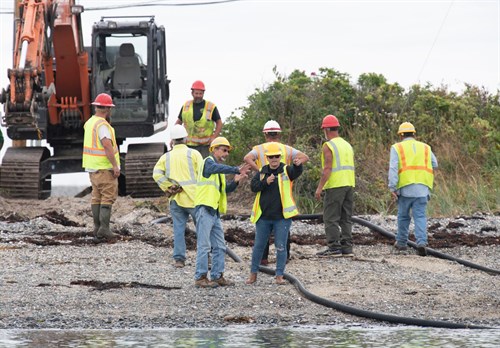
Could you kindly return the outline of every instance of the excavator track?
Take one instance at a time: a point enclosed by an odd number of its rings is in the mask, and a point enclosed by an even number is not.
[[[154,197],[158,197],[164,195],[163,191],[158,186],[152,177],[154,167],[159,159],[166,151],[164,143],[149,143],[145,144],[129,144],[125,160],[125,178],[126,194],[135,198]]]
[[[0,195],[7,198],[32,199],[45,199],[50,196],[51,186],[51,179],[50,175],[44,178],[41,177],[42,167],[42,162],[46,159],[50,157],[50,151],[45,147],[9,147],[3,158],[0,168]]]

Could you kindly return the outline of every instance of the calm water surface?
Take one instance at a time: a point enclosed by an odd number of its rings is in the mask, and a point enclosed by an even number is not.
[[[500,330],[457,330],[407,327],[399,328],[375,327],[366,328],[356,327],[345,328],[339,327],[322,327],[272,328],[266,329],[242,327],[231,327],[220,329],[169,329],[147,330],[0,330],[0,347],[163,347],[301,347],[437,347],[500,347]]]

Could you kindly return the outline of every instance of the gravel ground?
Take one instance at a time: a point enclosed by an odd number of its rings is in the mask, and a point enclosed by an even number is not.
[[[353,316],[311,302],[299,294],[293,285],[277,286],[271,276],[261,273],[253,286],[244,283],[249,271],[251,248],[232,244],[228,245],[244,262],[238,263],[226,257],[226,276],[237,283],[233,288],[197,289],[194,285],[195,251],[189,249],[186,268],[174,269],[171,256],[172,230],[170,224],[149,224],[152,220],[164,215],[153,208],[157,200],[147,201],[120,197],[114,207],[113,230],[127,235],[115,243],[93,243],[89,233],[92,222],[88,198],[55,197],[44,201],[25,201],[0,199],[0,252],[2,263],[0,275],[0,329],[30,329],[34,328],[89,329],[192,327],[218,327],[237,324],[248,325],[372,325],[381,323]],[[500,278],[447,260],[417,256],[415,252],[395,253],[388,244],[364,245],[355,246],[355,258],[329,259],[314,256],[325,246],[292,244],[292,258],[285,271],[298,278],[309,291],[333,301],[367,310],[407,317],[500,327]],[[500,216],[482,214],[470,219],[463,217],[429,220],[429,226],[457,224],[460,232],[488,236],[499,236]],[[474,247],[461,246],[440,251],[496,270],[500,269],[499,245],[482,245]],[[323,234],[323,225],[294,221],[291,234]],[[395,216],[364,216],[368,221],[394,232],[396,224]],[[252,233],[254,227],[246,220],[224,220],[225,229],[237,227]],[[47,218],[48,213],[65,217],[66,226]],[[373,233],[364,227],[355,225],[354,234]],[[105,282],[109,289],[100,290],[93,286]],[[33,242],[42,240],[45,244]]]

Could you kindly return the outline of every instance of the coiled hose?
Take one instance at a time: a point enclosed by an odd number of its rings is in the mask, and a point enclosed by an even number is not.
[[[451,322],[421,319],[398,316],[370,311],[365,310],[326,299],[316,295],[306,289],[298,279],[285,271],[284,276],[304,297],[313,302],[322,305],[326,307],[335,309],[345,313],[360,317],[397,324],[412,325],[426,327],[430,327],[456,329],[496,329],[491,327],[455,323]],[[432,249],[427,248],[429,254],[439,257],[456,261],[467,266],[483,270],[491,274],[498,274],[499,271],[474,264],[464,260],[457,259],[449,255],[438,252]],[[394,234],[363,219],[352,217],[352,221],[362,225],[380,233],[389,238],[395,239]],[[307,215],[297,215],[293,220],[298,220],[317,219],[322,218],[322,214],[311,214]],[[226,253],[236,262],[242,262],[242,259],[227,246]],[[260,265],[258,269],[262,272],[271,275],[275,275],[275,269]],[[165,222],[167,218],[161,218],[153,221],[152,223],[158,223]],[[416,248],[416,244],[412,242],[408,242],[412,247]]]

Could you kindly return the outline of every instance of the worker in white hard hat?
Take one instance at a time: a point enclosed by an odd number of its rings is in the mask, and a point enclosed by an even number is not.
[[[214,103],[204,99],[205,85],[202,81],[198,80],[191,85],[191,94],[193,99],[185,102],[180,111],[176,124],[181,124],[185,126],[188,133],[187,146],[198,150],[205,159],[209,154],[209,146],[213,140],[219,136],[221,132],[223,124],[217,107]]]
[[[173,253],[174,265],[177,269],[185,266],[186,256],[185,229],[190,215],[196,224],[194,213],[194,202],[196,193],[197,179],[203,163],[203,159],[201,155],[197,150],[186,147],[188,133],[183,125],[175,125],[171,128],[170,135],[173,147],[172,150],[162,155],[156,164],[153,171],[153,178],[160,188],[166,193],[169,198],[170,204],[170,213],[173,221],[174,243]]]
[[[394,247],[396,251],[405,251],[407,247],[410,223],[413,215],[417,253],[421,256],[427,256],[427,223],[426,210],[431,191],[433,187],[434,171],[438,166],[437,160],[429,145],[415,139],[416,128],[409,122],[403,122],[397,131],[401,141],[391,146],[390,154],[390,163],[388,175],[388,185],[393,198],[398,203],[398,230]]]
[[[244,164],[239,167],[223,164],[233,148],[225,137],[218,137],[212,141],[210,148],[211,155],[204,159],[202,169],[199,174],[196,193],[195,206],[197,245],[195,280],[195,287],[204,288],[211,288],[221,286],[233,286],[233,282],[224,277],[226,245],[220,215],[226,212],[227,206],[227,194],[235,190],[241,180],[245,180],[250,169],[249,164]],[[234,174],[234,180],[226,183],[225,174]],[[212,262],[209,279],[208,257],[211,251]]]
[[[269,164],[267,157],[265,155],[265,149],[268,144],[273,143],[278,143],[282,154],[280,162],[289,165],[293,165],[293,163],[303,164],[309,161],[309,157],[304,153],[288,145],[283,144],[280,141],[282,130],[278,122],[274,120],[269,120],[264,124],[263,131],[266,142],[255,146],[244,157],[244,161],[250,165],[253,171],[260,171],[264,165]],[[261,262],[262,265],[268,265],[269,243],[267,243]],[[290,251],[290,236],[288,236],[287,247],[288,260],[291,256]]]

